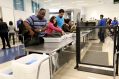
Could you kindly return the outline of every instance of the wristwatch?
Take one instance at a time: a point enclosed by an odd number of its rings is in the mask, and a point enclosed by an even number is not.
[[[39,33],[40,32],[43,30],[39,29]]]

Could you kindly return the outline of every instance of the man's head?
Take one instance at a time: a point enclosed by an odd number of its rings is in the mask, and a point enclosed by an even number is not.
[[[39,19],[43,19],[46,13],[46,10],[43,8],[41,8],[38,12],[37,16],[38,16]]]
[[[116,17],[114,17],[114,20],[116,20]]]
[[[59,12],[59,17],[62,18],[64,14],[64,10],[62,9],[60,9]]]
[[[100,15],[100,19],[103,19],[104,15]]]
[[[0,18],[0,22],[3,22],[3,20],[4,19]]]

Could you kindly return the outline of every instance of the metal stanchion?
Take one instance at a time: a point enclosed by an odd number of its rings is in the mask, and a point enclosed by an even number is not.
[[[118,59],[117,58],[117,54],[118,56],[119,52],[118,52],[114,54],[114,75],[113,73],[114,78],[112,79],[116,79],[116,64],[118,63],[116,63]]]

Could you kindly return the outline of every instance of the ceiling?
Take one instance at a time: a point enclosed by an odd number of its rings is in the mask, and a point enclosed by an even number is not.
[[[89,6],[101,5],[106,3],[112,3],[113,2],[113,0],[109,0],[107,1],[107,0],[39,0],[40,3],[43,4],[43,5],[45,8],[79,8],[79,7],[89,7]],[[37,0],[38,1],[38,0]]]

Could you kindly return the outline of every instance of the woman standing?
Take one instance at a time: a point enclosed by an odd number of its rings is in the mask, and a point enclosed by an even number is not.
[[[9,39],[10,41],[12,36],[13,41],[13,45],[15,45],[15,37],[14,39],[15,33],[15,27],[13,26],[13,22],[11,21],[9,21]]]

